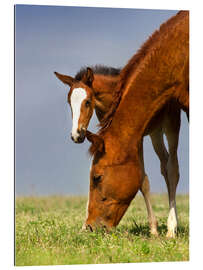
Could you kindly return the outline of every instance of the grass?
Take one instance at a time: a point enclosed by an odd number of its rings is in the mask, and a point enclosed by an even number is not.
[[[108,263],[117,263],[175,261],[189,261],[189,208],[188,204],[189,200],[187,195],[177,195],[177,205],[179,220],[179,225],[178,234],[176,239],[167,239],[165,236],[167,230],[166,225],[168,210],[168,200],[166,195],[152,195],[152,200],[156,216],[158,220],[158,225],[159,237],[150,236],[145,205],[142,197],[138,196],[134,199],[127,212],[116,229],[109,233],[103,231],[91,232],[80,231],[85,218],[87,197],[61,197],[57,196],[43,197],[18,197],[16,200],[16,266],[43,265],[91,264]]]

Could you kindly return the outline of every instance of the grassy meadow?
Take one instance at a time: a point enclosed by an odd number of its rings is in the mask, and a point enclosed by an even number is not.
[[[85,264],[145,262],[184,261],[189,260],[189,200],[188,195],[177,195],[177,206],[179,221],[179,225],[178,234],[176,239],[168,239],[165,237],[167,229],[166,224],[168,212],[168,202],[167,195],[158,195],[154,194],[152,197],[153,206],[158,222],[159,237],[150,236],[146,209],[144,201],[140,195],[135,198],[117,228],[108,234],[103,231],[90,232],[82,231],[81,228],[85,218],[87,197],[70,197],[60,196],[38,197],[16,197],[16,246],[15,250],[16,254],[16,266],[43,265],[54,265]]]

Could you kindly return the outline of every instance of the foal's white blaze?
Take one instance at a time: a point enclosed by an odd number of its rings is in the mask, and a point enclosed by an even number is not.
[[[78,121],[79,121],[81,105],[83,101],[87,96],[86,91],[82,88],[75,88],[72,93],[71,96],[70,100],[73,116],[73,121],[72,132],[72,136],[76,141],[79,136],[79,135],[77,131],[78,127]]]

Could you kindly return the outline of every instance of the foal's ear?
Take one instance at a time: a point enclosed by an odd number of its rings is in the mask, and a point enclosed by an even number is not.
[[[94,77],[93,70],[91,68],[87,67],[87,69],[85,73],[82,78],[82,82],[89,86],[90,88],[92,85],[92,81],[93,83]]]
[[[59,80],[60,80],[65,84],[67,84],[71,87],[76,80],[70,76],[64,75],[57,72],[54,72],[54,73]]]

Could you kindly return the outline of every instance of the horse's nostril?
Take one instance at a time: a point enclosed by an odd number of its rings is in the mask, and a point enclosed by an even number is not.
[[[88,224],[86,227],[88,229],[92,232],[93,232],[93,230],[91,226],[91,225]]]

